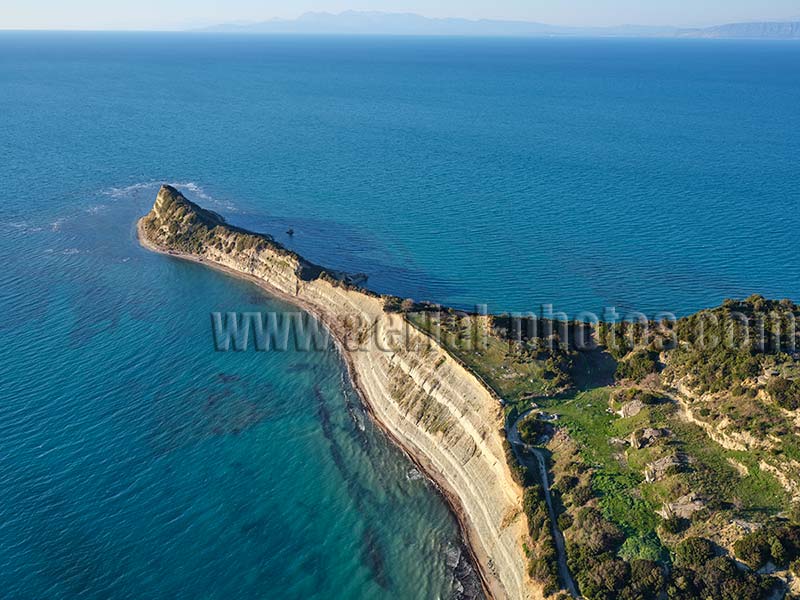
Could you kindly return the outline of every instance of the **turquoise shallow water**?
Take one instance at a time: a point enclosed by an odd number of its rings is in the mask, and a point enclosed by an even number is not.
[[[131,226],[155,193],[153,188],[102,208],[78,201],[51,224],[33,219],[6,232],[33,253],[16,252],[1,276],[9,311],[3,324],[2,399],[0,421],[0,598],[315,598],[452,597],[474,580],[452,517],[434,489],[370,421],[344,376],[344,368],[336,352],[215,353],[209,315],[214,310],[294,310],[265,296],[254,286],[195,265],[140,250]]]
[[[800,198],[800,48],[797,44],[613,40],[480,40],[265,38],[152,34],[0,34],[0,257],[0,591],[0,598],[159,598],[452,597],[464,572],[456,526],[440,498],[363,415],[335,354],[213,352],[209,312],[279,307],[250,284],[141,250],[134,239],[133,222],[151,206],[159,182],[166,181],[241,225],[267,231],[319,263],[367,273],[375,289],[465,306],[486,302],[491,310],[531,310],[546,302],[571,313],[605,307],[683,313],[754,292],[800,300],[800,264],[797,246]]]

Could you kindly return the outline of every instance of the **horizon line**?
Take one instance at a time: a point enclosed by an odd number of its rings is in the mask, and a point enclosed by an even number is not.
[[[586,32],[592,38],[591,32],[598,32],[631,29],[652,30],[661,29],[688,33],[739,25],[800,23],[800,15],[783,18],[762,18],[746,20],[731,20],[703,25],[643,24],[632,22],[625,22],[603,25],[572,25],[556,24],[530,19],[480,17],[476,18],[453,16],[433,17],[409,11],[348,10],[338,12],[320,11],[307,11],[293,18],[271,17],[254,20],[234,19],[194,25],[182,24],[163,27],[154,26],[48,27],[0,27],[0,32],[110,32],[221,33],[272,35],[379,36],[406,37],[412,36],[427,37],[583,37],[580,32]],[[304,17],[312,16],[337,18],[364,15],[386,17],[413,17],[434,23],[458,22],[476,25],[491,24],[528,25],[553,28],[554,32],[506,33],[498,32],[487,34],[478,32],[462,33],[428,33],[400,32],[396,33],[360,31],[247,31],[260,26],[302,24]],[[616,35],[612,33],[603,37],[671,37],[666,35]],[[218,31],[228,27],[229,31]]]

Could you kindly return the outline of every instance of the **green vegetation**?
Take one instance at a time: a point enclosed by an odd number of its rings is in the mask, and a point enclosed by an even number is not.
[[[694,565],[704,564],[716,556],[716,551],[712,542],[704,538],[698,537],[688,537],[676,545],[675,550],[675,565],[681,567],[691,567]]]
[[[523,488],[523,511],[527,521],[530,544],[525,544],[525,553],[528,560],[528,570],[531,577],[542,585],[546,595],[555,594],[560,588],[556,548],[552,533],[549,513],[541,484],[533,473],[524,465],[519,462],[512,446],[505,436],[504,430],[503,441],[506,458],[515,481]]]
[[[737,557],[753,569],[759,569],[770,563],[779,568],[785,568],[800,557],[800,526],[787,523],[771,523],[764,527],[746,535],[735,542],[734,549]]]
[[[662,393],[637,387],[600,388],[560,398],[537,400],[543,410],[558,415],[557,427],[568,435],[575,452],[550,444],[555,462],[556,480],[552,491],[563,506],[559,524],[566,537],[570,568],[586,598],[637,597],[647,598],[653,587],[634,578],[658,572],[655,587],[670,584],[675,598],[705,598],[701,594],[714,587],[710,581],[726,572],[725,560],[719,560],[695,573],[694,567],[678,567],[673,554],[683,539],[713,534],[722,524],[734,518],[763,519],[782,511],[787,505],[787,494],[773,476],[760,470],[757,458],[745,452],[725,449],[710,440],[701,428],[682,419],[676,405]],[[755,593],[757,599],[774,585],[766,578],[745,576],[738,573],[729,585],[738,593]],[[692,494],[702,499],[700,508],[688,518],[674,515],[664,518],[658,514],[666,505]],[[686,456],[686,467],[666,470],[661,478],[648,481],[645,475],[648,467],[663,457]],[[640,412],[624,419],[610,411],[633,402],[641,403]],[[530,428],[539,436],[542,422]],[[691,543],[681,547],[683,554],[693,547]],[[631,446],[631,440],[636,439],[642,447]],[[520,429],[524,430],[530,420],[524,420]],[[681,574],[676,584],[675,573]]]
[[[779,583],[773,578],[738,569],[731,559],[734,542],[757,547],[747,555],[752,566],[774,552],[786,566],[797,558],[791,549],[757,537],[752,541],[730,526],[734,522],[767,523],[788,507],[789,494],[763,464],[786,466],[790,460],[800,461],[800,446],[795,425],[781,410],[796,410],[800,404],[800,368],[795,358],[783,351],[794,340],[789,318],[799,312],[794,304],[753,297],[671,323],[634,323],[600,324],[593,334],[601,345],[599,350],[577,351],[575,343],[588,329],[572,324],[567,332],[523,336],[525,328],[504,317],[477,316],[406,302],[394,303],[412,323],[438,340],[506,401],[507,420],[513,422],[534,403],[558,419],[552,423],[533,416],[518,423],[519,434],[525,443],[536,445],[549,438],[555,482],[551,491],[558,510],[558,524],[566,539],[569,567],[584,597],[590,600],[620,598],[729,599],[769,597]],[[557,587],[555,551],[547,525],[547,511],[535,476],[519,463],[509,443],[505,451],[516,480],[525,488],[525,507],[532,543],[527,548],[531,574],[552,593]],[[732,441],[725,447],[709,438],[709,429],[724,427],[719,436]],[[673,387],[679,384],[696,396],[680,401]],[[757,343],[761,322],[772,337],[765,345]],[[693,422],[680,402],[689,403]],[[612,388],[608,373],[618,382]]]
[[[507,330],[497,326],[495,317],[472,315],[454,310],[431,306],[406,304],[406,317],[412,324],[438,341],[453,355],[479,376],[501,397],[512,403],[534,397],[555,395],[569,387],[571,381],[570,372],[573,366],[571,354],[557,345],[552,349],[531,343],[517,344],[509,341]],[[391,301],[391,307],[397,307],[397,301]]]
[[[647,533],[649,534],[628,537],[619,549],[619,556],[628,562],[635,560],[646,560],[654,562],[664,563],[669,559],[665,548],[655,532]]]
[[[528,556],[529,560],[529,573],[532,578],[542,584],[546,595],[554,594],[560,589],[557,564],[557,552],[550,528],[550,519],[543,491],[540,484],[531,483],[524,489],[523,504],[523,510],[527,519],[529,533],[533,546]]]
[[[405,313],[408,320],[436,339],[504,399],[509,424],[534,404],[557,419],[552,421],[532,416],[517,424],[522,441],[533,446],[549,439],[554,480],[551,491],[567,546],[568,565],[585,599],[645,599],[768,598],[778,584],[774,578],[738,569],[731,559],[734,543],[744,535],[732,522],[768,523],[788,507],[789,494],[764,464],[785,472],[790,460],[800,461],[797,427],[782,411],[797,409],[800,365],[785,351],[795,335],[788,322],[799,309],[789,302],[774,303],[755,297],[671,323],[633,323],[601,324],[592,332],[601,348],[580,350],[576,341],[587,337],[588,328],[572,323],[560,332],[554,324],[536,331],[509,318],[474,315],[403,301],[392,302],[391,309]],[[531,575],[553,593],[557,588],[555,549],[548,525],[548,514],[536,476],[518,462],[513,448],[506,441],[506,456],[516,481],[525,489],[525,513],[529,523],[530,544],[526,546]],[[760,537],[754,555],[759,558],[780,550],[771,538],[766,551]],[[773,339],[762,347],[756,341],[761,322]],[[732,440],[724,447],[709,436],[710,431],[721,427],[720,438]],[[779,556],[787,565],[796,558],[790,546]],[[680,385],[694,396],[681,399],[674,388]],[[770,322],[762,311],[775,311]]]
[[[718,556],[702,562],[674,568],[667,586],[667,597],[671,600],[697,600],[709,598],[722,600],[767,599],[772,597],[776,589],[781,586],[777,579],[739,570],[734,561],[724,556]]]
[[[617,369],[615,375],[618,380],[623,380],[640,381],[657,370],[657,353],[642,349],[632,352],[618,363]]]
[[[537,445],[543,437],[551,433],[551,426],[533,415],[521,421],[518,426],[518,431],[523,442],[530,445]]]
[[[527,466],[520,464],[515,455],[511,444],[506,438],[504,430],[503,433],[503,443],[506,460],[509,466],[515,482],[523,488],[527,487],[535,482],[534,476],[530,472]]]
[[[773,377],[767,384],[766,389],[771,398],[782,408],[789,410],[797,410],[800,406],[800,383],[781,377]]]
[[[690,378],[692,387],[700,393],[711,392],[725,392],[737,387],[751,387],[753,379],[759,376],[767,370],[778,369],[785,364],[794,362],[788,353],[798,347],[798,332],[795,323],[800,315],[800,309],[789,301],[771,301],[759,296],[753,296],[741,302],[728,300],[721,307],[703,311],[678,321],[674,331],[680,343],[670,354],[669,369],[672,378]]]
[[[659,394],[651,390],[644,389],[639,387],[616,388],[611,395],[612,403],[618,407],[628,403],[638,401],[646,405],[654,405],[662,403],[665,400],[663,394]]]

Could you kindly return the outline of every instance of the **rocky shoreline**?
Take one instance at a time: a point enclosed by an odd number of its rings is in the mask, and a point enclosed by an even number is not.
[[[139,242],[150,250],[201,263],[254,282],[270,293],[311,313],[330,330],[345,361],[350,378],[374,420],[437,486],[456,516],[488,597],[531,599],[542,597],[541,590],[527,575],[522,545],[527,530],[521,508],[522,490],[514,481],[504,457],[501,432],[503,424],[501,409],[494,397],[473,375],[424,334],[411,328],[399,344],[396,335],[400,316],[386,313],[382,297],[356,286],[338,274],[331,274],[273,242],[270,238],[229,226],[217,215],[195,205],[170,186],[162,186],[152,211],[138,222]],[[375,343],[353,347],[353,342],[373,337]]]

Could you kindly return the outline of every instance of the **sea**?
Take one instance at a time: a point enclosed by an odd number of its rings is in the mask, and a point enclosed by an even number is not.
[[[466,308],[527,312],[549,306],[570,316],[604,311],[685,314],[754,293],[800,301],[800,44],[790,42],[608,39],[507,39],[265,36],[169,33],[0,32],[0,559],[0,599],[67,599],[480,598],[474,569],[453,516],[436,489],[369,419],[336,352],[216,352],[211,312],[295,310],[247,282],[139,248],[134,222],[149,210],[160,184],[167,183],[237,225],[261,231],[322,265],[367,275],[374,290]]]

